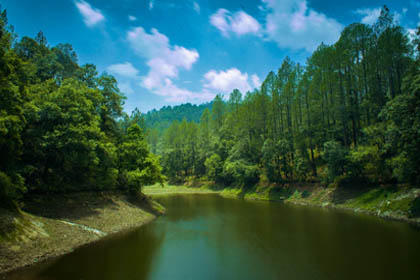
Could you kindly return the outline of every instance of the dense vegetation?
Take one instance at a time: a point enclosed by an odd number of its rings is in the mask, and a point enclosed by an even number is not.
[[[7,22],[6,10],[0,10],[0,187],[0,200],[2,204],[18,199],[24,194],[73,191],[122,189],[137,192],[143,185],[162,181],[161,168],[155,155],[149,152],[138,111],[128,117],[122,110],[124,95],[118,90],[116,78],[104,73],[99,76],[94,64],[78,65],[76,54],[70,44],[59,44],[51,48],[41,31],[36,38],[23,37],[19,40]]]
[[[211,103],[207,103],[198,105],[187,103],[175,106],[165,106],[158,110],[154,109],[150,111],[143,115],[143,117],[148,129],[154,128],[161,131],[169,127],[172,122],[176,120],[181,122],[184,118],[190,122],[194,122],[198,123],[202,114],[205,109],[211,109]]]
[[[205,109],[211,109],[212,103],[208,103],[197,105],[189,103],[173,106],[165,106],[158,110],[154,109],[150,111],[143,115],[138,112],[141,120],[142,120],[142,125],[147,131],[147,140],[151,147],[153,153],[157,153],[159,140],[162,136],[164,131],[175,121],[181,121],[185,119],[186,121],[198,123],[202,114]]]
[[[106,73],[99,75],[93,64],[78,65],[76,54],[69,43],[50,47],[41,31],[35,38],[24,37],[19,40],[7,20],[6,11],[0,11],[0,199],[3,203],[18,199],[24,194],[89,190],[123,189],[137,192],[143,185],[163,181],[162,171],[172,181],[183,182],[189,177],[207,179],[227,185],[247,186],[262,183],[321,182],[325,185],[333,183],[340,186],[391,183],[420,184],[420,26],[412,39],[393,19],[388,9],[384,7],[377,22],[373,26],[357,23],[347,26],[336,43],[332,45],[321,44],[303,66],[286,58],[277,72],[270,72],[259,89],[244,94],[235,89],[226,100],[219,94],[211,103],[197,105],[187,104],[155,110],[143,115],[136,109],[129,117],[122,109],[124,97],[118,88],[116,79]],[[160,156],[161,167],[155,153]]]
[[[376,23],[371,26],[359,23],[351,24],[344,29],[338,41],[332,45],[321,44],[308,59],[305,67],[286,58],[277,72],[269,72],[260,88],[243,96],[238,90],[234,90],[226,101],[219,94],[213,101],[211,110],[205,109],[199,123],[184,121],[174,121],[161,138],[158,152],[161,156],[164,173],[173,181],[182,181],[191,176],[223,183],[246,186],[261,182],[280,184],[294,182],[320,181],[326,185],[333,183],[340,186],[391,183],[420,183],[420,78],[419,44],[420,26],[415,37],[410,39],[406,31],[393,20],[392,14],[385,6]]]

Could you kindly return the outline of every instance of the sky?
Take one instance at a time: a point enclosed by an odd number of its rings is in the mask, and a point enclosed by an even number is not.
[[[78,54],[79,64],[92,63],[96,65],[99,72],[107,72],[117,78],[119,87],[127,98],[124,105],[125,111],[129,113],[136,107],[143,112],[169,105],[175,105],[188,102],[198,104],[212,100],[216,94],[228,95],[236,87],[243,93],[258,88],[268,73],[277,70],[286,56],[302,65],[321,42],[328,44],[336,42],[345,26],[355,22],[370,24],[375,22],[384,3],[389,7],[395,18],[408,32],[412,32],[420,22],[420,1],[408,0],[369,1],[355,0],[350,1],[290,0],[119,0],[0,0],[1,7],[7,10],[9,22],[20,37],[27,36],[33,37],[42,30],[50,46],[62,43],[70,43]]]

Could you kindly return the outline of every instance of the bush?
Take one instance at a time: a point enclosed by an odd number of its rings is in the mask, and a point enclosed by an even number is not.
[[[356,149],[351,151],[348,156],[349,166],[349,172],[351,173],[351,177],[356,177],[354,178],[362,177],[367,178],[373,182],[379,182],[383,171],[383,166],[380,155],[379,150],[377,146],[360,146]]]
[[[250,186],[255,184],[259,181],[259,177],[260,173],[258,167],[255,165],[251,165],[247,163],[243,160],[237,160],[232,162],[229,161],[225,162],[223,169],[223,176],[226,181],[230,183],[235,183],[246,186]]]
[[[10,203],[14,200],[16,200],[20,198],[25,191],[26,189],[24,186],[24,180],[20,175],[16,174],[13,176],[9,176],[5,173],[0,171],[0,201],[3,206],[11,205]]]
[[[323,158],[327,164],[328,169],[327,174],[327,179],[326,177],[328,183],[332,182],[336,177],[342,175],[345,171],[348,164],[347,156],[349,151],[344,147],[337,141],[329,141],[324,144],[324,149]]]
[[[213,155],[206,159],[205,162],[206,170],[208,178],[209,178],[215,181],[219,181],[221,178],[222,173],[223,169],[223,162],[219,155],[217,154],[213,154]]]
[[[412,218],[416,218],[420,217],[420,196],[419,196],[415,198],[411,204],[411,205],[409,209],[409,217]]]
[[[370,185],[370,182],[366,177],[350,174],[344,174],[336,177],[333,182],[334,185],[339,188],[350,187],[358,188],[363,187]]]
[[[295,167],[297,178],[302,181],[306,181],[307,178],[310,171],[310,165],[307,159],[304,158],[299,156],[300,157],[296,157],[295,162]]]

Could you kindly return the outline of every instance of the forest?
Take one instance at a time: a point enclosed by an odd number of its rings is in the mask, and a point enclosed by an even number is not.
[[[192,179],[212,181],[223,185],[247,187],[259,183],[280,184],[300,182],[319,182],[323,185],[352,186],[406,183],[414,186],[420,182],[420,26],[412,37],[394,21],[392,13],[384,6],[376,23],[372,25],[354,23],[344,29],[338,41],[332,45],[321,44],[303,66],[286,57],[278,70],[269,73],[259,88],[245,94],[235,89],[228,97],[218,94],[211,103],[197,105],[188,104],[155,110],[143,115],[137,108],[129,115],[123,111],[124,95],[119,89],[117,79],[106,73],[99,74],[94,64],[79,65],[77,55],[70,44],[49,45],[42,31],[34,38],[24,37],[20,39],[8,23],[6,10],[0,10],[0,199],[4,205],[35,193],[53,193],[83,191],[121,190],[136,192],[146,185],[166,181],[182,183]]]
[[[99,75],[94,64],[78,65],[77,55],[70,44],[59,44],[51,48],[41,31],[35,38],[23,37],[19,40],[7,20],[6,10],[1,10],[0,17],[0,199],[2,205],[12,205],[25,195],[84,191],[121,190],[136,193],[142,185],[160,182],[164,179],[157,157],[150,152],[146,141],[140,113],[136,110],[129,116],[123,112],[124,96],[118,89],[117,80],[111,75],[104,73]]]
[[[183,182],[197,178],[216,182],[226,186],[252,186],[258,183],[288,184],[298,182],[318,182],[325,186],[329,185],[366,187],[371,185],[404,183],[415,185],[420,183],[420,63],[419,59],[420,43],[420,27],[415,36],[410,37],[402,27],[397,24],[388,8],[384,6],[378,19],[373,25],[354,23],[344,28],[338,41],[332,45],[321,44],[307,60],[306,65],[300,65],[286,57],[278,70],[269,73],[259,89],[245,93],[235,90],[226,98],[218,94],[212,102],[212,107],[204,110],[198,123],[184,119],[180,121],[175,120],[159,137],[150,137],[149,142],[160,157],[164,174],[173,182]]]

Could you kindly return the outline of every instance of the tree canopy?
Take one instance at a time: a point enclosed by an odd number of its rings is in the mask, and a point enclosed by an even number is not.
[[[190,176],[205,178],[227,184],[245,185],[259,182],[280,183],[303,181],[320,181],[326,184],[351,182],[367,184],[372,183],[407,182],[418,184],[420,180],[418,156],[420,144],[419,129],[419,42],[420,28],[415,37],[410,39],[408,33],[394,20],[391,12],[384,6],[376,23],[370,25],[355,23],[344,28],[338,41],[331,45],[321,44],[311,55],[304,66],[286,57],[278,70],[269,73],[259,88],[245,94],[235,89],[227,98],[217,94],[213,101],[211,110],[205,110],[198,124],[187,120],[173,122],[164,132],[156,152],[161,155],[164,173],[172,180],[181,181]]]
[[[106,190],[121,189],[136,193],[144,185],[163,181],[159,159],[151,153],[145,138],[144,129],[139,126],[136,112],[129,116],[123,112],[124,96],[119,90],[117,80],[112,76],[106,73],[99,75],[94,64],[79,65],[77,55],[70,44],[61,44],[51,47],[43,33],[39,32],[36,38],[22,37],[19,41],[13,30],[8,24],[6,10],[0,10],[0,199],[3,203],[18,199],[24,194],[92,190]]]

